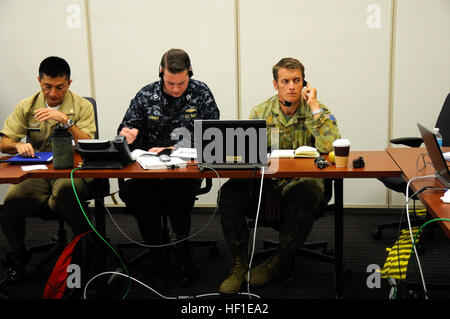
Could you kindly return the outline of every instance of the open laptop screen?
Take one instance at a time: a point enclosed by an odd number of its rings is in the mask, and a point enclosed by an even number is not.
[[[194,142],[197,153],[197,157],[198,163],[217,168],[254,168],[260,165],[267,165],[267,135],[266,120],[254,119],[256,120],[194,120]]]
[[[428,129],[421,125],[422,124],[417,123],[420,132],[433,165],[436,171],[436,176],[439,181],[446,187],[450,187],[450,175],[448,167],[444,158],[441,150],[434,134]]]

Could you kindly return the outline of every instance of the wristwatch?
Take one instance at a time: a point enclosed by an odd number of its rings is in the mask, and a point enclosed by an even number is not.
[[[73,120],[70,118],[69,118],[67,122],[64,126],[64,127],[68,129],[69,128],[73,126],[74,124]]]
[[[313,111],[312,114],[314,116],[318,114],[323,112],[323,110],[321,107],[320,109]]]

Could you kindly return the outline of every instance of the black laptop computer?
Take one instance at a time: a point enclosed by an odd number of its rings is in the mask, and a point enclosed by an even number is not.
[[[197,151],[197,158],[199,167],[210,167],[216,169],[253,169],[268,165],[267,140],[267,129],[265,120],[254,119],[256,120],[194,120],[194,144]]]
[[[418,127],[433,165],[436,171],[436,177],[445,187],[450,188],[450,174],[449,169],[444,158],[441,150],[434,134],[428,129],[418,123]]]

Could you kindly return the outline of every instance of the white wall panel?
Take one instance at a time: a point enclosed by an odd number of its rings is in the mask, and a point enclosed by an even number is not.
[[[142,87],[158,79],[160,59],[169,48],[181,48],[187,51],[190,56],[195,79],[203,81],[209,86],[214,95],[221,113],[221,118],[236,118],[237,101],[236,84],[236,61],[234,7],[234,1],[211,1],[205,0],[183,1],[170,0],[162,1],[119,1],[98,0],[89,2],[91,15],[94,69],[94,73],[100,118],[108,120],[101,122],[100,132],[103,138],[113,138],[131,100]],[[208,194],[202,196],[200,202],[216,203],[216,192],[212,191]]]
[[[32,95],[40,90],[39,84],[37,80],[39,64],[46,57],[52,55],[63,57],[70,64],[73,82],[70,89],[81,95],[90,95],[90,90],[87,43],[86,38],[84,0],[72,0],[68,1],[56,0],[33,1],[29,0],[1,0],[0,5],[0,41],[2,49],[0,63],[0,94],[1,98],[0,107],[0,122],[2,127],[6,118],[13,110],[16,104],[22,99]],[[4,196],[9,185],[0,185],[0,202],[3,203]]]
[[[343,136],[350,139],[354,150],[384,149],[390,137],[418,135],[416,124],[419,120],[428,127],[433,126],[444,99],[450,88],[450,36],[450,3],[446,0],[421,1],[417,0],[349,0],[345,1],[305,0],[167,0],[163,1],[127,0],[45,0],[37,2],[32,0],[1,0],[0,5],[0,40],[2,44],[2,58],[0,64],[1,124],[19,101],[40,89],[36,79],[39,62],[48,55],[58,55],[67,59],[72,68],[73,90],[82,95],[96,95],[99,107],[101,137],[112,139],[130,101],[141,87],[157,79],[160,57],[168,48],[177,47],[185,49],[191,56],[195,78],[205,81],[214,93],[223,118],[247,118],[251,108],[276,93],[272,85],[271,67],[282,57],[294,56],[306,65],[306,78],[318,91],[319,100],[326,104],[336,116]],[[377,180],[348,180],[344,183],[346,205],[385,205],[385,187]],[[389,107],[391,22],[394,26],[392,111]],[[217,181],[214,190],[201,197],[200,204],[214,204],[216,200]],[[92,43],[92,70],[89,61],[89,39]],[[1,203],[8,185],[0,185]],[[404,198],[395,194],[392,202],[400,204]],[[86,20],[86,12],[90,13],[89,25]],[[394,6],[396,16],[391,20]],[[87,35],[87,25],[91,32]]]
[[[450,90],[450,2],[445,0],[435,0],[427,2],[416,0],[397,0],[394,78],[393,105],[393,137],[420,136],[417,126],[418,122],[432,129],[434,126],[445,99]],[[392,202],[397,205],[403,205],[405,198],[394,193]],[[415,163],[416,159],[410,159]]]
[[[369,150],[382,149],[386,146],[388,122],[389,66],[390,42],[391,5],[389,1],[316,1],[308,0],[302,1],[288,0],[270,1],[247,0],[239,2],[240,49],[242,117],[246,118],[253,107],[277,92],[273,89],[271,67],[283,57],[291,56],[299,59],[305,66],[305,78],[318,92],[318,99],[330,108],[337,118],[342,136],[351,139],[353,150]],[[385,190],[378,181],[368,180],[363,183],[368,195],[361,197],[361,182],[349,180],[345,183],[346,191],[345,204],[386,204]],[[378,11],[376,28],[369,27],[367,21],[372,16],[371,5]]]

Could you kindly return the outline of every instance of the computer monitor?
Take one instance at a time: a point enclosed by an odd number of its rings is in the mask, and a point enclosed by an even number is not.
[[[437,178],[445,187],[450,188],[450,173],[447,165],[435,136],[432,132],[421,124],[417,123],[420,132],[433,165],[435,169]]]
[[[194,142],[197,153],[197,159],[200,166],[205,166],[217,169],[248,169],[259,168],[268,164],[267,147],[267,129],[265,120],[253,119],[255,120],[194,120]]]

